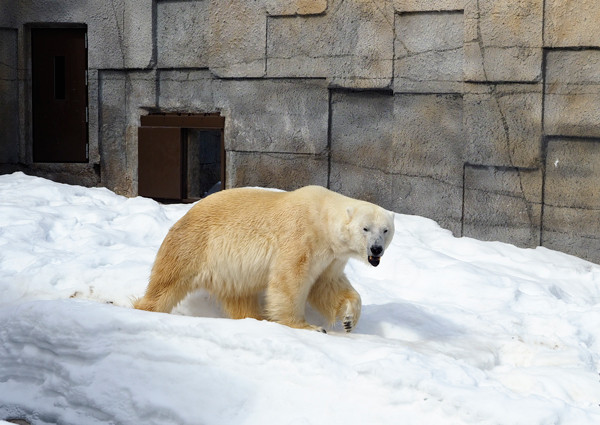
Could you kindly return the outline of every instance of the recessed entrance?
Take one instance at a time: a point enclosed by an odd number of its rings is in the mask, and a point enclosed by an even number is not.
[[[141,117],[141,125],[138,129],[138,195],[162,200],[195,201],[223,188],[225,181],[224,118],[216,114],[154,114]]]
[[[32,77],[32,102],[33,162],[87,162],[88,128],[87,99],[87,61],[86,28],[31,28]]]

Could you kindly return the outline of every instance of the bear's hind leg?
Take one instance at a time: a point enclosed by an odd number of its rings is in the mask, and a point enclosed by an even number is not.
[[[250,295],[233,297],[221,298],[220,300],[223,308],[229,317],[233,319],[253,318],[257,320],[263,320],[259,299],[257,294],[252,294]]]
[[[137,309],[149,311],[169,313],[191,290],[189,283],[189,281],[180,281],[173,284],[166,284],[156,281],[151,278],[149,285],[144,296],[138,299],[133,302],[133,307]]]

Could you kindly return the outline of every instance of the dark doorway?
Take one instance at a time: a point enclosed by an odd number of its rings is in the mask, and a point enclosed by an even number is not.
[[[31,28],[32,65],[33,162],[88,162],[87,147],[88,139],[87,86],[87,52],[85,28]]]
[[[217,114],[154,114],[141,117],[141,125],[138,129],[138,195],[163,200],[195,201],[223,188],[225,183],[224,118]]]

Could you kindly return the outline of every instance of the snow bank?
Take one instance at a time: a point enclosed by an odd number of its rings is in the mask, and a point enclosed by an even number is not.
[[[355,333],[346,335],[338,327],[326,335],[248,319],[237,321],[225,319],[217,306],[202,292],[189,297],[171,314],[150,313],[129,309],[130,299],[143,294],[154,256],[169,227],[190,207],[186,205],[161,205],[149,199],[120,197],[107,190],[67,186],[19,174],[0,176],[0,419],[23,418],[35,424],[269,424],[386,424],[600,424],[600,386],[598,375],[600,344],[600,266],[544,248],[526,250],[505,244],[454,237],[431,220],[397,214],[395,240],[377,269],[354,261],[347,266],[347,274],[363,298],[363,314]],[[309,318],[315,323],[321,319],[312,311]]]

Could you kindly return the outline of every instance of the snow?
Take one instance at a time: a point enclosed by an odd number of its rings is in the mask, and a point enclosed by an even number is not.
[[[358,262],[349,262],[346,272],[363,299],[363,313],[355,333],[345,334],[338,324],[329,334],[292,329],[271,322],[227,319],[206,293],[192,294],[171,315],[131,310],[131,299],[143,294],[155,253],[168,229],[191,205],[162,205],[146,198],[123,198],[105,189],[68,186],[17,173],[0,177],[0,420],[22,418],[34,424],[365,424],[600,424],[600,266],[545,248],[521,249],[507,244],[455,237],[429,219],[397,214],[395,239],[377,268]],[[318,324],[320,317],[311,311],[308,319]]]

